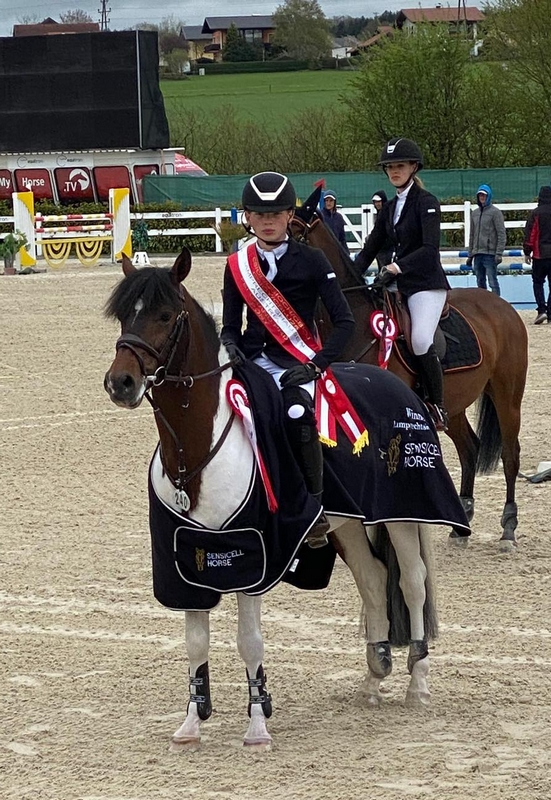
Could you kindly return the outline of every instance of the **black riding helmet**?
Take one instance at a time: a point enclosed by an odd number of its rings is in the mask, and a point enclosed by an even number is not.
[[[417,172],[423,168],[423,158],[422,153],[418,145],[413,140],[397,137],[395,137],[388,141],[383,150],[378,164],[383,167],[391,163],[402,162],[415,162],[417,165]]]
[[[296,193],[294,187],[286,176],[276,172],[261,172],[251,177],[245,186],[242,195],[242,205],[244,210],[260,213],[265,212],[277,212],[294,209],[296,202]]]

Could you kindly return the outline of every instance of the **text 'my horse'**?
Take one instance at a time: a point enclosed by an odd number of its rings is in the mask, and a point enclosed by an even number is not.
[[[258,480],[253,448],[226,395],[232,376],[227,351],[220,343],[214,321],[182,285],[191,267],[191,254],[184,248],[171,270],[151,267],[136,270],[126,256],[123,260],[124,279],[116,286],[106,307],[106,315],[120,320],[121,330],[116,356],[105,377],[105,387],[113,403],[134,410],[146,396],[153,405],[161,444],[151,464],[150,485],[155,482],[160,498],[173,514],[184,514],[177,497],[182,493],[189,501],[185,513],[217,539],[215,559],[226,549],[223,527],[250,491],[251,478]],[[408,665],[411,677],[406,699],[412,704],[427,704],[429,697],[427,679],[429,664],[427,641],[436,631],[430,552],[430,537],[426,526],[411,522],[389,522],[385,545],[390,548],[387,567],[375,554],[359,519],[336,519],[333,542],[352,572],[362,598],[366,625],[368,675],[366,683],[370,703],[380,703],[379,683],[391,671],[389,610],[391,592],[401,591],[405,602],[401,619],[391,619],[394,628],[402,626],[401,643],[410,642]],[[248,673],[250,721],[243,744],[266,749],[272,741],[265,724],[272,710],[262,665],[264,652],[260,621],[261,596],[237,590],[237,646]],[[208,663],[209,639],[209,611],[218,600],[205,607],[184,605],[190,681],[190,699],[185,720],[171,738],[175,749],[198,747],[200,740],[200,723],[211,714]],[[417,398],[391,375],[385,375],[385,385],[396,385],[416,402]],[[205,551],[196,547],[197,570],[204,570]],[[382,457],[375,445],[371,448],[378,463]]]
[[[486,473],[495,469],[501,456],[506,483],[506,498],[501,520],[502,530],[500,549],[507,551],[515,545],[515,531],[518,523],[515,486],[520,464],[519,434],[521,421],[521,405],[525,386],[528,362],[527,333],[520,316],[508,302],[484,289],[451,289],[448,301],[464,316],[476,333],[480,344],[482,359],[478,366],[444,374],[444,402],[450,417],[447,433],[454,443],[461,463],[460,497],[470,521],[474,513],[474,482],[476,473]],[[355,332],[340,358],[365,363],[377,364],[377,346],[370,327],[370,315],[377,307],[371,288],[367,287],[357,268],[317,213],[319,189],[296,211],[291,226],[294,236],[323,251],[332,265],[348,300],[356,320]],[[409,372],[397,357],[394,348],[387,367],[413,388],[418,378]],[[467,419],[466,409],[480,398],[476,435]],[[320,325],[322,338],[324,325],[328,320]],[[449,537],[457,538],[453,530]]]

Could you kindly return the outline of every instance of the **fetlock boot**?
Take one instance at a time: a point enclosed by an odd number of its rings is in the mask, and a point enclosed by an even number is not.
[[[449,418],[443,403],[443,373],[440,361],[434,346],[432,344],[426,354],[417,356],[424,385],[428,398],[427,406],[434,421],[435,425],[437,431],[444,431],[447,429]]]

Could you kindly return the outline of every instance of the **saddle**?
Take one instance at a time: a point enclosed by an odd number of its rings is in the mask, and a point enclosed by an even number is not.
[[[455,372],[478,367],[482,360],[482,352],[477,334],[469,322],[459,310],[452,305],[447,297],[435,335],[434,344],[442,365],[444,372]],[[412,349],[411,340],[411,319],[406,300],[399,291],[389,291],[384,287],[382,294],[381,309],[393,319],[398,329],[397,337],[394,343],[394,351],[406,369],[412,374],[418,374],[417,359]]]

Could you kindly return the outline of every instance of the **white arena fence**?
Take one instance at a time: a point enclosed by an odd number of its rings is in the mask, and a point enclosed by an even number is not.
[[[150,212],[130,215],[131,221],[143,220],[148,225],[148,236],[153,237],[167,235],[172,237],[207,236],[213,236],[216,253],[223,253],[222,242],[214,227],[227,219],[236,218],[236,210],[215,209],[200,211],[161,212]],[[354,255],[361,249],[363,242],[373,227],[376,211],[370,203],[354,208],[338,208],[344,218],[350,252]],[[463,232],[464,247],[468,247],[470,231],[471,213],[476,206],[468,201],[461,204],[442,205],[442,230],[458,230]],[[442,250],[441,254],[445,271],[452,273],[472,272],[462,260],[467,258],[468,252],[464,250]],[[524,219],[505,221],[506,228],[524,228],[528,212],[536,207],[536,203],[497,203],[496,206],[504,212],[513,211],[525,211]],[[501,265],[500,272],[507,271],[530,272],[531,268],[523,262],[523,250],[517,247],[505,250],[504,255],[507,259],[518,258],[522,260]],[[164,229],[154,227],[155,220],[199,220],[213,220],[207,227],[184,227]],[[0,223],[14,225],[14,216],[0,216]],[[446,221],[446,214],[462,214],[462,220]],[[241,219],[242,210],[237,210],[237,220]]]

